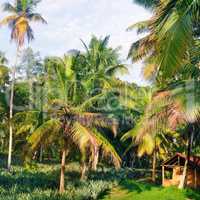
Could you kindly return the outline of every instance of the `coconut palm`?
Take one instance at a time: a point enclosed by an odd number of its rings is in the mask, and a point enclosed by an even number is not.
[[[46,22],[39,13],[34,13],[35,8],[40,1],[41,0],[33,0],[29,1],[25,0],[15,0],[15,1],[14,5],[8,2],[3,4],[3,10],[10,13],[10,15],[5,17],[0,23],[0,25],[8,25],[11,30],[11,40],[15,41],[17,45],[17,50],[15,63],[12,69],[11,93],[10,96],[10,126],[9,130],[10,134],[9,139],[8,163],[8,167],[9,171],[11,167],[12,143],[12,140],[13,130],[11,122],[13,115],[13,105],[14,91],[15,77],[16,71],[17,59],[19,55],[20,48],[24,45],[25,39],[26,37],[29,43],[32,39],[34,39],[33,31],[29,23],[32,21],[36,21],[44,23],[46,23]]]
[[[147,31],[148,34],[133,44],[130,50],[129,57],[133,57],[133,60],[141,59],[145,59],[147,74],[153,75],[162,82],[166,82],[175,75],[176,76],[179,74],[180,70],[184,69],[186,65],[190,65],[193,49],[198,47],[198,39],[199,30],[196,24],[198,24],[198,20],[199,4],[195,1],[186,1],[161,1],[159,5],[155,7],[153,17],[152,15],[151,19],[144,22],[138,23],[130,28],[137,27],[140,32]]]
[[[176,72],[178,68],[184,65],[187,60],[188,56],[188,52],[194,45],[194,31],[195,27],[199,20],[199,12],[200,8],[199,6],[199,2],[194,0],[186,1],[185,0],[181,1],[173,1],[171,0],[167,2],[164,2],[159,6],[157,11],[157,15],[154,20],[154,29],[158,37],[158,41],[157,43],[159,51],[160,52],[157,58],[156,62],[161,70],[164,72],[164,75],[172,75]]]
[[[88,87],[91,94],[92,95],[97,95],[99,90],[100,93],[103,88],[112,88],[110,83],[116,80],[116,76],[118,73],[122,74],[128,72],[127,68],[124,64],[123,65],[119,59],[119,47],[115,49],[113,49],[108,46],[110,37],[108,36],[99,39],[94,36],[93,36],[89,44],[90,45],[85,45],[87,44],[82,41],[86,51],[86,53],[82,55],[84,56],[85,70],[86,74],[85,78],[87,86]]]
[[[153,155],[152,158],[152,181],[156,182],[155,181],[156,159],[158,151],[162,159],[168,154],[168,150],[170,145],[169,141],[173,141],[173,137],[176,135],[174,131],[178,124],[184,123],[184,119],[181,106],[179,102],[174,100],[170,95],[170,92],[157,92],[150,89],[150,93],[148,90],[146,95],[148,98],[146,102],[143,113],[137,122],[135,127],[123,135],[122,139],[123,141],[129,138],[132,138],[132,142],[128,149],[133,146],[138,145],[138,155],[141,156],[145,154]]]
[[[148,154],[153,154],[153,169],[152,179],[155,180],[155,173],[156,151],[167,152],[168,148],[166,148],[168,144],[167,140],[171,138],[173,132],[173,134],[177,135],[176,128],[180,126],[186,127],[184,130],[186,141],[187,148],[186,153],[189,161],[192,150],[195,141],[199,136],[194,128],[194,124],[198,124],[199,120],[199,90],[198,83],[195,84],[190,81],[188,81],[186,85],[184,83],[171,86],[168,90],[158,91],[153,92],[146,107],[145,106],[144,112],[141,116],[135,127],[126,133],[121,139],[125,140],[132,137],[132,144],[129,146],[131,147],[138,144],[139,146],[138,151],[139,155]],[[187,161],[185,165],[183,178],[181,182],[179,187],[182,188],[184,187],[185,178],[187,171]]]
[[[77,59],[77,57],[73,58],[70,56],[65,56],[64,59],[55,57],[53,58],[47,58],[45,61],[45,66],[47,75],[45,80],[47,89],[46,94],[48,98],[48,116],[40,126],[37,126],[39,114],[38,110],[29,112],[16,114],[15,118],[19,128],[17,134],[28,133],[28,145],[26,154],[29,155],[42,145],[45,147],[55,142],[61,146],[62,154],[60,184],[60,192],[64,192],[64,179],[65,159],[69,152],[71,145],[76,145],[82,154],[81,171],[81,177],[84,178],[86,170],[86,157],[90,157],[93,161],[95,158],[96,149],[102,148],[105,156],[111,155],[113,163],[116,167],[120,167],[120,158],[112,145],[104,134],[103,135],[99,128],[112,128],[115,134],[116,120],[115,120],[101,113],[93,113],[86,110],[84,104],[88,108],[88,104],[84,101],[92,101],[85,99],[84,92],[80,89],[84,86],[79,82],[80,87],[78,88],[75,80],[79,72],[78,70],[74,71],[74,63],[73,59]],[[82,103],[81,105],[77,99],[72,97],[76,95],[78,96],[82,95]]]

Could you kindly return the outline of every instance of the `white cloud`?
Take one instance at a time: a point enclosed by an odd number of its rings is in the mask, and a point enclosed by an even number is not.
[[[35,32],[35,40],[31,45],[36,51],[39,50],[43,56],[48,55],[61,55],[70,49],[81,48],[80,38],[87,42],[88,42],[92,34],[99,36],[111,35],[110,43],[113,47],[122,46],[122,50],[121,52],[124,60],[127,56],[128,50],[132,42],[138,39],[136,32],[126,32],[126,28],[131,24],[149,17],[150,15],[146,10],[132,3],[132,0],[66,0],[43,0],[38,7],[38,11],[45,17],[48,22],[48,25],[33,24],[33,28]],[[6,51],[11,59],[14,54],[14,46],[9,43],[8,29],[0,30],[0,37],[1,45],[0,49]],[[129,81],[134,81],[139,83],[143,83],[140,72],[141,64],[134,64],[129,76],[123,78]],[[2,18],[3,14],[0,14],[0,18]]]

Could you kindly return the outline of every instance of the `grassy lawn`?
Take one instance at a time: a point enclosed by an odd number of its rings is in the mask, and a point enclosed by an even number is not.
[[[200,190],[199,192],[195,192],[191,190],[184,190],[182,191],[176,188],[163,188],[158,186],[150,185],[152,184],[141,183],[129,180],[122,182],[107,195],[104,199],[105,200],[200,200]]]

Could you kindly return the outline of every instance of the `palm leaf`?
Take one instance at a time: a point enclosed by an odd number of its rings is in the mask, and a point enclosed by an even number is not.
[[[59,138],[60,128],[61,128],[61,124],[58,120],[52,119],[48,121],[47,121],[44,123],[38,128],[34,131],[28,139],[28,142],[30,146],[30,151],[33,151],[39,147],[39,145],[43,144],[45,147],[45,145],[49,145],[53,142]]]
[[[17,19],[18,16],[16,15],[10,15],[12,16],[8,16],[4,18],[4,19],[0,21],[0,26],[5,25],[6,25]]]
[[[13,5],[7,2],[8,3],[4,3],[3,6],[3,10],[8,12],[12,12],[16,14],[17,10]]]
[[[127,28],[127,31],[133,31],[131,30],[136,29],[137,30],[137,34],[139,34],[144,33],[149,31],[149,24],[152,22],[150,20],[146,20],[144,21],[143,21],[136,23],[132,25]]]
[[[40,14],[36,13],[32,13],[27,16],[29,20],[30,19],[32,21],[38,22],[42,22],[43,24],[47,24],[47,22]]]
[[[36,128],[38,124],[38,120],[40,113],[39,111],[30,111],[26,112],[20,112],[14,115],[13,120],[14,125],[15,123],[14,127],[16,128],[16,135],[18,135],[23,134],[28,132],[30,133]]]
[[[113,146],[108,140],[107,138],[100,133],[97,129],[93,129],[92,134],[93,132],[94,136],[98,143],[101,147],[106,155],[109,155],[109,153],[112,157],[112,161],[116,168],[120,168],[121,164],[121,159],[120,157]]]
[[[159,33],[158,38],[159,38],[158,43],[158,47],[161,53],[159,54],[158,55],[158,60],[157,62],[159,67],[163,74],[162,73],[163,78],[166,77],[170,77],[175,74],[178,68],[184,64],[186,56],[186,52],[188,51],[190,46],[192,43],[192,24],[191,17],[189,14],[185,16],[180,18],[178,13],[174,12],[169,18],[167,22],[164,25]]]

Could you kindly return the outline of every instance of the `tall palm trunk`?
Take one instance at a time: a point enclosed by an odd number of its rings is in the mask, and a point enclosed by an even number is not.
[[[12,76],[11,87],[10,100],[9,104],[10,108],[9,115],[9,141],[8,158],[8,163],[7,167],[10,172],[11,168],[12,154],[13,137],[13,127],[12,123],[13,113],[13,108],[14,92],[15,80],[16,70],[17,62],[19,54],[19,45],[17,46],[16,59],[14,65],[12,69]]]
[[[39,162],[42,163],[43,159],[43,146],[41,144],[40,149]]]
[[[185,162],[183,172],[182,177],[180,181],[180,183],[178,187],[179,189],[183,189],[185,186],[187,173],[188,167],[188,159],[186,159]]]
[[[87,179],[86,178],[86,172],[87,168],[86,163],[87,162],[83,161],[81,163],[81,180]]]
[[[99,149],[96,145],[94,148],[94,157],[92,161],[92,170],[95,171],[97,170],[97,166],[99,158]]]
[[[153,154],[152,167],[152,182],[155,182],[156,180],[156,149],[154,149]]]
[[[182,177],[180,181],[179,187],[177,188],[182,189],[185,187],[185,186],[187,182],[188,169],[189,165],[188,167],[190,159],[190,158],[192,147],[193,140],[194,136],[194,126],[192,126],[192,130],[188,140],[188,146],[186,159],[185,163]]]
[[[44,121],[43,104],[44,104],[43,99],[44,101],[43,96],[43,84],[44,83],[40,84],[40,112],[39,125],[42,125]],[[41,164],[43,160],[43,145],[41,144],[40,149],[40,151],[39,160]],[[35,96],[34,98],[36,98]]]
[[[64,181],[65,175],[65,167],[66,155],[67,153],[66,148],[64,148],[62,153],[61,166],[60,182],[59,193],[63,193],[65,190],[65,179]]]

